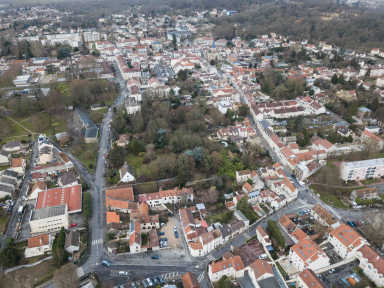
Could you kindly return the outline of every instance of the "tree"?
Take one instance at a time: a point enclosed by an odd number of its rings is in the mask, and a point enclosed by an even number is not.
[[[336,73],[334,74],[333,75],[331,79],[331,83],[335,85],[338,83],[338,77]]]
[[[61,46],[58,50],[57,58],[59,59],[63,59],[67,58],[71,56],[71,47],[67,45],[63,45],[65,46]]]
[[[92,215],[92,196],[90,192],[85,192],[83,195],[83,214],[88,220]]]
[[[78,277],[76,272],[77,266],[72,263],[68,263],[56,271],[55,272],[53,280],[54,284],[55,287],[58,288],[79,287]]]
[[[5,267],[12,267],[18,265],[20,260],[21,260],[21,256],[19,251],[16,246],[13,238],[11,238],[7,240],[6,247],[1,251],[0,256],[0,263]]]
[[[62,266],[67,260],[67,253],[64,248],[65,244],[65,238],[66,236],[64,228],[61,228],[60,232],[57,235],[53,243],[52,249],[52,253],[55,264],[58,267]]]
[[[118,146],[114,146],[110,152],[108,156],[109,164],[110,164],[112,168],[116,168],[117,169],[121,167],[124,163],[124,159],[126,155],[126,152],[124,148]]]
[[[271,239],[275,240],[278,246],[284,249],[285,247],[285,239],[282,234],[276,222],[272,220],[268,220],[267,225],[267,232],[269,235]]]
[[[180,81],[186,81],[188,77],[188,71],[186,70],[180,70],[177,74],[177,80]]]
[[[248,105],[244,104],[243,104],[239,107],[238,112],[239,116],[245,117],[248,116],[249,112],[249,108]]]
[[[241,211],[244,215],[250,222],[250,224],[252,224],[256,221],[257,221],[259,217],[258,216],[255,212],[251,206],[248,202],[248,197],[246,196],[242,198],[241,198],[239,202],[237,204],[236,208]]]

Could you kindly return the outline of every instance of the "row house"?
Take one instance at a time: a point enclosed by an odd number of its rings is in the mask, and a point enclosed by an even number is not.
[[[145,201],[149,206],[151,208],[158,208],[162,209],[165,204],[178,204],[182,201],[193,201],[194,197],[193,196],[193,188],[181,188],[176,187],[169,190],[161,190],[158,192],[138,195],[138,199],[140,203]]]

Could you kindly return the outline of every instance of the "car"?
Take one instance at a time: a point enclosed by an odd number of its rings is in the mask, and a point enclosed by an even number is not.
[[[149,286],[153,286],[153,283],[151,279],[149,278],[147,278],[146,281],[148,282]]]
[[[69,226],[72,228],[77,226],[77,223],[73,223]]]
[[[165,232],[158,232],[158,235],[161,236],[165,235]]]
[[[160,256],[158,255],[152,255],[151,258],[155,260],[161,259],[160,258]]]
[[[119,271],[119,276],[128,276],[128,272],[126,271]]]
[[[159,280],[155,277],[156,278],[152,278],[153,282],[155,285],[159,284]]]
[[[174,231],[175,238],[179,238],[179,236],[178,231]]]
[[[145,288],[147,288],[149,285],[146,280],[145,278],[143,281],[142,279],[142,283]]]
[[[174,230],[176,231],[177,230],[177,226],[175,224],[174,226]]]
[[[353,221],[347,221],[347,225],[352,226],[350,227],[355,227],[356,225],[357,224]]]
[[[101,262],[103,266],[110,267],[111,265],[112,264],[108,261],[106,260],[104,260]]]

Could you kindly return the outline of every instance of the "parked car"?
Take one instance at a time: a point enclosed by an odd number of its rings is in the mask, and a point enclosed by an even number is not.
[[[77,226],[77,223],[73,223],[69,226],[72,228]]]
[[[175,237],[175,238],[179,238],[179,236],[178,231],[174,231]]]
[[[151,258],[157,260],[161,257],[158,255],[152,255]]]
[[[128,272],[126,271],[119,271],[119,276],[128,276]]]
[[[103,265],[107,267],[110,267],[111,265],[111,263],[106,260],[103,260],[102,262],[102,266]]]
[[[158,235],[161,236],[165,235],[165,232],[158,232]]]

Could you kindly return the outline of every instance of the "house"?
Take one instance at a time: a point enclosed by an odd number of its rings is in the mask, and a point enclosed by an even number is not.
[[[66,205],[68,209],[69,214],[77,213],[82,211],[82,185],[73,185],[75,186],[61,187],[49,189],[45,191],[41,191],[38,195],[36,203],[36,209],[39,209],[48,207],[52,207],[62,205]]]
[[[132,211],[137,209],[137,203],[134,202],[134,196],[133,189],[131,185],[121,185],[119,186],[110,187],[105,191],[106,199],[106,205],[107,209],[114,211],[119,211],[125,213],[130,213]]]
[[[6,152],[0,151],[0,166],[8,166],[10,162],[8,156],[8,154],[4,153]]]
[[[129,240],[130,253],[139,253],[141,250],[141,234],[138,232],[134,232],[130,235]]]
[[[200,286],[195,275],[190,272],[186,272],[181,278],[182,282],[184,288],[199,288]]]
[[[353,228],[343,223],[336,228],[330,231],[328,238],[329,241],[334,247],[335,252],[343,259],[353,257],[358,249],[359,249],[368,242],[357,232]]]
[[[320,204],[317,204],[311,208],[311,214],[317,222],[318,222],[322,225],[335,228],[338,224],[338,222],[334,215],[332,214],[327,210]]]
[[[27,258],[39,256],[51,251],[52,249],[53,239],[54,237],[50,234],[42,234],[37,236],[31,237],[28,239],[28,243],[27,247],[24,252],[25,258]]]
[[[268,234],[267,234],[264,229],[260,224],[256,229],[256,235],[258,240],[266,249],[270,249],[271,246],[272,248],[272,243],[270,239]]]
[[[130,136],[127,134],[121,134],[120,136],[119,134],[119,139],[116,141],[116,145],[123,148],[128,146],[130,142]]]
[[[8,185],[0,183],[0,199],[3,198],[8,197],[6,196],[12,197],[12,195],[15,191],[15,190],[14,186],[10,185]]]
[[[323,284],[313,271],[309,269],[306,269],[298,274],[297,276],[296,283],[298,288],[325,288],[325,286]]]
[[[43,191],[45,191],[47,190],[47,186],[45,182],[37,181],[39,182],[34,183],[31,189],[30,190],[30,194],[28,195],[28,199],[31,200],[36,200],[38,198],[38,194]]]
[[[73,186],[79,184],[76,176],[71,172],[63,172],[59,177],[57,181],[58,185],[62,187]]]
[[[241,170],[243,171],[236,171],[236,182],[239,184],[246,182],[248,180],[252,180],[253,177],[257,176],[257,172],[255,171],[245,170]]]
[[[17,172],[20,175],[24,175],[26,166],[26,160],[20,157],[18,158],[12,158],[11,161],[11,165],[10,170]]]
[[[307,238],[300,241],[294,245],[290,249],[289,256],[289,260],[295,268],[299,271],[303,271],[306,269],[310,269],[315,270],[323,268],[329,266],[330,262],[328,257],[322,249],[314,242]]]
[[[127,183],[135,181],[135,177],[128,171],[130,170],[128,165],[127,163],[123,163],[125,164],[119,169],[120,181],[120,182]]]
[[[244,273],[244,265],[242,261],[240,256],[232,256],[228,258],[223,258],[223,259],[216,262],[211,262],[213,263],[209,264],[208,273],[210,280],[213,282],[219,281],[221,277],[226,276],[230,278],[232,278],[243,277]]]
[[[150,208],[158,208],[162,209],[165,204],[177,204],[184,200],[187,201],[193,201],[193,188],[181,188],[176,187],[168,190],[161,190],[158,192],[138,195],[139,202],[146,202]]]
[[[11,153],[16,153],[21,151],[22,147],[21,143],[17,141],[12,141],[7,143],[2,146],[2,150],[6,153],[10,154]]]
[[[356,253],[359,260],[359,266],[367,277],[373,282],[374,282],[377,287],[384,287],[384,260],[376,251],[366,244],[365,244]]]
[[[106,221],[107,225],[109,224],[120,223],[120,217],[116,212],[112,211],[107,211],[106,214]]]
[[[45,233],[58,231],[62,228],[68,229],[68,210],[67,205],[60,205],[56,206],[52,206],[33,210],[32,214],[31,214],[29,223],[30,225],[31,234]]]
[[[72,254],[79,251],[80,249],[80,232],[78,231],[71,230],[66,236],[65,242],[65,246],[64,247],[67,252],[71,254]]]
[[[249,265],[248,269],[250,278],[254,287],[258,288],[261,287],[267,287],[276,288],[280,287],[279,284],[275,278],[273,271],[272,265],[266,261],[258,259],[253,262],[253,263]],[[264,283],[268,281],[268,284]]]
[[[75,109],[73,115],[73,121],[76,127],[76,128],[84,138],[85,143],[95,143],[97,142],[98,132],[99,132],[97,127],[90,118],[88,114],[84,111],[80,109]]]
[[[381,151],[384,147],[384,140],[378,136],[371,132],[367,129],[364,129],[361,135],[361,140],[368,145],[373,149],[376,151]]]
[[[353,201],[360,200],[365,200],[380,199],[380,197],[376,187],[369,187],[360,189],[356,190],[353,190],[350,196],[350,197]]]

